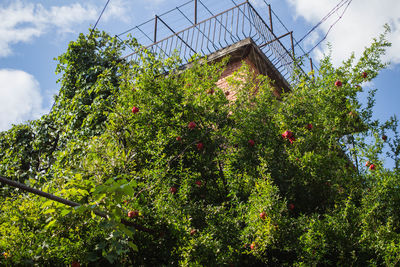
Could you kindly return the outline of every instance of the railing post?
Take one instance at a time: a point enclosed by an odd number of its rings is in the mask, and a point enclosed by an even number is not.
[[[194,0],[195,4],[194,11],[194,24],[197,24],[197,0]]]
[[[158,42],[157,41],[157,25],[158,17],[159,16],[155,15],[155,19],[154,32],[154,43]]]
[[[295,56],[294,45],[293,38],[293,31],[290,32],[291,44],[293,59]]]
[[[268,4],[269,14],[269,18],[270,24],[271,32],[273,32],[273,28],[272,17],[271,6],[272,5]]]
[[[314,76],[314,72],[312,59],[311,56],[309,60],[310,60],[310,64],[311,68],[309,69],[311,69],[313,80],[315,77]]]

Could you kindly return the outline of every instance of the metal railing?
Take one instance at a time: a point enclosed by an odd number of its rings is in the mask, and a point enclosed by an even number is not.
[[[195,55],[208,55],[242,40],[250,37],[272,63],[285,79],[290,83],[295,82],[292,76],[295,65],[293,43],[291,48],[286,48],[282,43],[280,39],[288,35],[292,38],[292,33],[290,32],[278,37],[275,34],[250,3],[246,1],[188,27],[176,33],[160,16],[155,16],[153,43],[145,47],[148,51],[162,57],[171,57],[174,53],[178,56],[186,63]],[[161,26],[172,34],[160,40],[157,40],[157,28]],[[123,58],[134,61],[139,61],[137,50]]]

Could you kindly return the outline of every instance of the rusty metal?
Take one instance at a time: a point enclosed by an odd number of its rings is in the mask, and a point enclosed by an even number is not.
[[[273,28],[272,15],[271,6],[272,5],[268,4],[269,15],[270,27],[272,32],[273,32]]]
[[[158,20],[164,24],[173,34],[176,34],[174,30],[159,17],[157,17],[158,19],[156,20]],[[196,51],[190,46],[181,38],[178,36],[177,36],[183,43],[189,47],[192,51],[196,53]],[[168,39],[167,40],[168,42]]]
[[[195,4],[194,13],[194,24],[197,24],[197,0],[194,0]]]
[[[154,32],[154,43],[158,42],[157,41],[157,27],[158,17],[159,16],[155,15],[155,19]]]
[[[276,14],[272,8],[271,9],[271,14],[273,18],[274,19],[275,19],[286,32],[289,32],[289,30],[281,20],[277,14]],[[298,48],[304,57],[310,59],[310,57],[305,51],[301,45],[299,44],[299,40],[298,42],[293,36],[293,40],[295,44],[294,46]],[[318,67],[313,63],[313,69],[314,69],[318,71]],[[267,0],[263,0],[263,1],[268,7],[268,3],[265,1]],[[298,60],[302,60],[302,58],[298,58]]]
[[[282,38],[286,36],[291,34],[291,32],[289,32],[280,36],[275,39],[263,44],[258,46],[260,48],[261,48],[272,43],[272,42],[277,41],[277,40]]]
[[[235,5],[230,8],[216,14],[213,14],[201,0],[193,0],[195,3],[195,17],[194,23],[181,10],[181,6],[174,9],[186,20],[190,22],[190,26],[180,31],[175,32],[165,19],[159,15],[154,18],[155,31],[160,31],[165,37],[161,38],[154,32],[156,42],[154,42],[141,48],[158,55],[166,57],[170,56],[175,53],[186,63],[197,54],[201,56],[213,53],[218,50],[226,47],[246,38],[251,38],[255,43],[289,83],[295,82],[292,78],[296,62],[294,58],[294,42],[293,33],[289,31],[277,37],[273,31],[272,18],[273,12],[270,8],[270,24],[266,23],[254,7],[247,1]],[[197,14],[199,7],[209,13],[210,17],[200,21]],[[281,39],[290,34],[292,47],[287,50]],[[124,57],[135,62],[141,61],[136,51]],[[146,32],[140,26],[138,29],[143,36],[147,36]],[[162,33],[161,24],[157,26],[158,19],[166,29]],[[168,29],[173,34],[168,36],[164,35]]]
[[[186,14],[182,12],[178,6],[176,9],[177,10],[178,10],[181,15],[187,20],[191,23],[189,24],[198,24],[196,23],[198,22],[194,23],[185,15]],[[196,29],[202,34],[204,38],[211,42],[211,41],[205,33],[204,35],[204,32],[197,26],[199,25],[196,25]],[[203,51],[202,51],[203,53],[205,52]],[[194,0],[196,1],[198,0]],[[210,54],[210,51],[209,52]]]
[[[312,58],[308,59],[310,60],[310,66],[312,72],[313,70],[313,65]]]
[[[313,79],[315,79],[314,71],[312,58],[311,57],[309,58],[310,64],[310,68],[312,75]]]
[[[293,59],[295,56],[294,46],[293,37],[293,33],[291,30],[290,35],[291,44]]]

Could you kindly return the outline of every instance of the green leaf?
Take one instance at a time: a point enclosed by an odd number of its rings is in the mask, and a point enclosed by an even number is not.
[[[62,217],[65,216],[71,212],[71,210],[69,209],[63,209],[60,213],[60,214]]]
[[[135,245],[132,241],[128,241],[128,246],[132,248],[135,252],[138,252],[138,248],[137,245]]]
[[[42,204],[43,209],[44,208],[52,205],[54,202],[53,200],[48,200]]]
[[[43,214],[47,214],[55,212],[56,210],[52,208],[53,209],[49,209],[44,212],[43,213]]]
[[[45,227],[45,229],[47,229],[53,226],[57,221],[55,220],[51,220]]]

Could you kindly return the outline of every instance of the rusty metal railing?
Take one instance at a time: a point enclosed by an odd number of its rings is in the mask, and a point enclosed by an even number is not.
[[[284,46],[280,39],[288,35],[292,38],[292,33],[290,32],[278,37],[274,33],[268,25],[250,3],[246,1],[192,25],[180,31],[176,32],[159,16],[155,16],[153,43],[145,47],[149,51],[162,57],[171,57],[174,53],[178,56],[186,63],[195,55],[209,55],[220,49],[224,48],[239,41],[250,37],[272,63],[275,67],[289,83],[295,82],[292,76],[295,66],[293,42],[291,47],[287,48]],[[171,32],[169,36],[157,41],[157,27],[164,26],[164,29]],[[134,61],[139,61],[137,50],[123,58]]]

